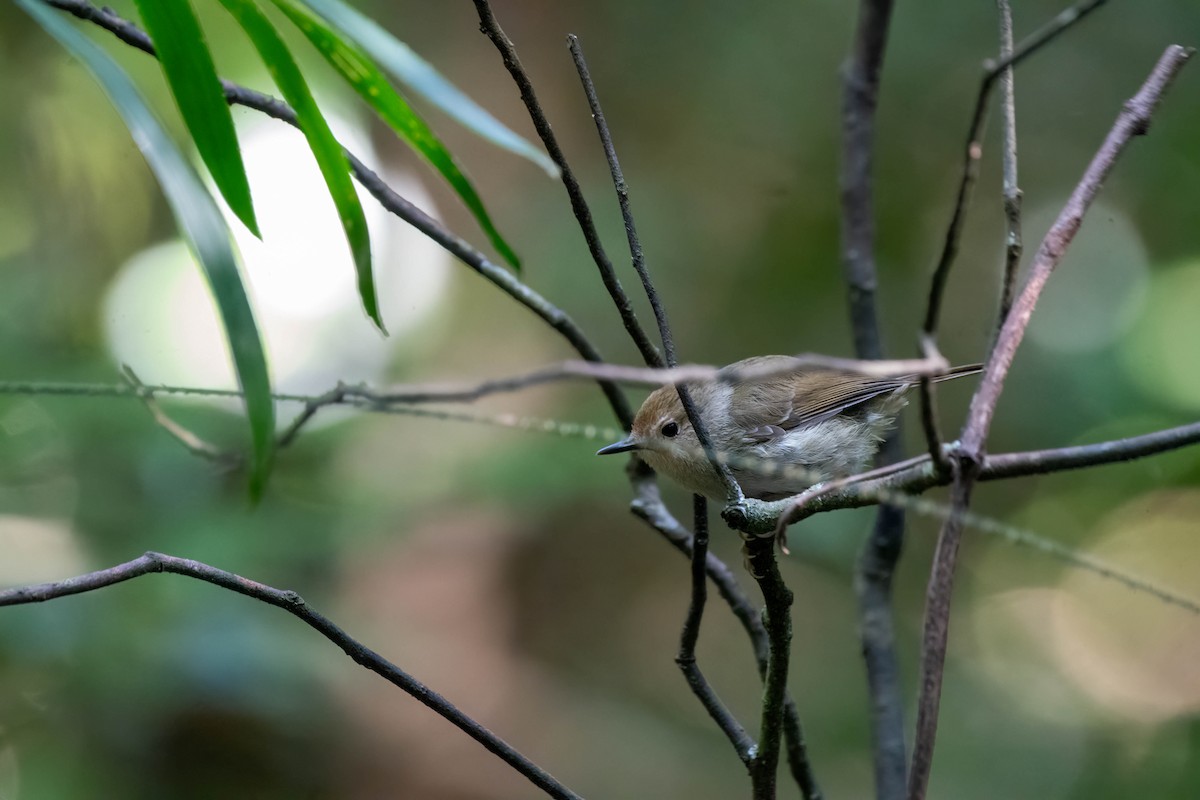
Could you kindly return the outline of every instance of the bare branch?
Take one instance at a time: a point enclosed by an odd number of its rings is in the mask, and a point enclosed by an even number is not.
[[[454,725],[529,780],[549,796],[566,800],[580,800],[577,795],[508,744],[421,682],[350,636],[330,620],[313,609],[295,592],[277,589],[199,562],[154,552],[149,552],[132,561],[58,582],[0,590],[0,607],[41,602],[100,589],[149,574],[166,572],[197,579],[243,595],[281,609],[298,618],[340,648],[358,664],[379,675]]]
[[[628,186],[623,174],[608,125],[578,39],[575,35],[568,35],[569,47],[587,99],[607,161],[621,211],[633,267],[638,275],[653,312],[662,342],[666,366],[672,367],[678,364],[676,349],[665,308],[649,273],[631,209]]]
[[[874,252],[874,219],[872,179],[875,116],[882,65],[893,2],[889,0],[864,0],[860,3],[858,22],[850,59],[843,69],[842,118],[842,160],[840,178],[842,223],[841,230],[841,252],[844,276],[847,286],[856,353],[862,359],[882,359],[884,355],[876,302],[877,279]]]
[[[749,767],[753,764],[756,744],[721,701],[707,681],[697,662],[695,651],[707,596],[707,566],[708,544],[707,501],[703,496],[693,495],[694,515],[691,563],[692,592],[687,614],[681,634],[680,648],[675,660],[691,689],[717,725],[730,741],[742,762]]]
[[[1003,196],[1007,229],[1006,234],[1005,262],[1002,280],[1000,305],[997,324],[997,331],[1001,327],[1011,308],[1015,293],[1017,274],[1023,249],[1021,214],[1022,193],[1018,185],[1017,139],[1015,111],[1015,96],[1013,67],[1010,63],[1001,73],[1002,110],[1003,120]],[[1009,61],[1013,54],[1013,26],[1010,0],[997,0],[1000,35],[1000,61]]]
[[[124,364],[122,368],[122,374],[135,394],[140,397],[156,423],[184,446],[192,454],[208,460],[231,465],[240,460],[238,454],[225,451],[206,441],[174,420],[162,410],[156,401],[152,392],[147,389],[130,365]]]
[[[1084,216],[1119,157],[1134,136],[1144,135],[1162,96],[1195,50],[1173,45],[1167,48],[1147,80],[1135,96],[1126,103],[1113,128],[1040,245],[1030,268],[1030,275],[1003,327],[995,349],[985,368],[980,385],[973,398],[963,437],[963,448],[969,459],[978,460],[982,455],[987,434],[1003,384],[1042,290],[1078,231]]]
[[[656,346],[652,343],[638,319],[628,296],[625,292],[603,247],[581,188],[570,167],[539,102],[531,82],[518,57],[512,42],[501,28],[487,0],[474,0],[481,24],[480,28],[500,53],[503,62],[518,88],[523,102],[538,134],[551,158],[560,169],[562,181],[567,191],[573,211],[604,284],[620,315],[626,329],[647,364],[661,367],[664,361]]]
[[[1000,393],[1041,291],[1077,233],[1084,216],[1117,159],[1135,135],[1144,134],[1162,96],[1194,51],[1175,45],[1168,47],[1137,94],[1127,103],[1034,257],[1029,277],[1004,325],[986,366],[982,382],[973,397],[960,448],[956,452],[950,516],[943,525],[934,558],[927,594],[922,654],[922,678],[918,706],[918,717],[909,785],[909,800],[924,800],[933,754],[947,641],[951,595],[963,520],[983,463],[984,446]]]
[[[965,146],[962,171],[956,201],[939,260],[932,277],[923,329],[927,335],[936,336],[943,297],[948,276],[957,254],[972,191],[978,176],[979,162],[982,155],[982,137],[986,123],[987,107],[991,91],[997,78],[1033,54],[1105,3],[1108,0],[1082,0],[1063,11],[1047,24],[1021,42],[1008,58],[986,63]]]
[[[677,353],[665,308],[649,275],[630,205],[628,187],[625,181],[606,120],[577,37],[569,34],[568,42],[607,160],[623,219],[632,261],[652,308],[663,345],[666,367],[675,367],[678,363]],[[705,421],[701,417],[686,387],[676,386],[682,406],[713,469],[720,477],[726,488],[728,505],[741,505],[743,498],[741,490],[728,467],[719,460],[710,438]],[[647,365],[654,366],[653,362],[647,360]]]
[[[756,608],[745,595],[732,572],[726,564],[709,553],[706,559],[706,573],[747,634],[752,644],[760,679],[766,679],[770,647],[768,633]],[[639,461],[631,469],[631,479],[636,494],[631,507],[635,514],[658,532],[677,550],[690,557],[693,551],[693,537],[670,513],[663,504],[652,472]],[[787,741],[789,767],[806,800],[821,800],[822,796],[808,757],[807,746],[795,703],[789,695],[784,696],[784,729]]]
[[[872,166],[875,118],[881,72],[893,4],[892,0],[861,0],[851,56],[844,70],[842,101],[841,230],[841,258],[847,287],[856,354],[861,358],[883,359],[884,349],[875,298],[876,284]],[[860,554],[856,568],[856,593],[859,602],[860,632],[867,675],[875,784],[877,800],[899,800],[905,784],[903,699],[900,684],[891,609],[891,576],[902,549],[905,521],[902,509],[884,506],[877,515],[873,531]],[[901,453],[901,430],[897,425],[882,447],[876,463],[897,461]],[[786,539],[781,528],[777,536],[782,546]],[[923,393],[928,385],[928,379],[922,380]]]
[[[934,382],[930,377],[926,376],[921,379],[919,387],[922,428],[925,438],[927,452],[936,468],[942,472],[948,474],[949,468],[944,452],[944,441],[939,427],[937,398]],[[923,354],[928,358],[934,357],[941,358],[934,338],[927,334],[921,334],[920,341]]]
[[[790,613],[793,596],[779,572],[773,544],[769,539],[751,539],[747,540],[747,554],[751,572],[763,592],[765,624],[768,635],[770,658],[768,662],[762,702],[761,730],[758,750],[751,774],[754,800],[775,800],[776,777],[783,726],[792,631]]]

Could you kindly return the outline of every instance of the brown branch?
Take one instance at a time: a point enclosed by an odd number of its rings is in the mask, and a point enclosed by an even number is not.
[[[323,406],[350,404],[362,407],[390,407],[400,404],[417,404],[439,402],[472,402],[494,394],[513,392],[553,382],[575,379],[597,380],[609,385],[624,384],[654,388],[674,382],[683,390],[683,384],[713,381],[730,383],[765,379],[817,366],[853,371],[872,376],[923,375],[944,375],[949,365],[940,357],[925,360],[859,361],[812,354],[799,354],[793,362],[735,369],[703,365],[686,365],[669,368],[634,367],[585,361],[566,361],[519,375],[466,384],[419,384],[401,385],[379,390],[362,385],[353,386],[340,384],[317,398],[304,398],[306,408],[280,437],[279,446],[286,446]],[[710,443],[704,452],[712,454],[711,461],[718,456]],[[165,387],[146,387],[162,392]],[[727,470],[722,460],[717,463]]]
[[[501,28],[487,0],[473,0],[480,19],[480,29],[489,39],[500,53],[503,63],[519,90],[521,98],[548,153],[561,172],[561,178],[568,195],[572,209],[603,282],[622,319],[623,324],[646,363],[652,366],[662,366],[664,361],[656,346],[652,343],[638,319],[628,296],[625,292],[603,247],[581,188],[570,167],[539,102],[531,82],[518,57],[512,42]]]
[[[296,617],[343,650],[355,662],[382,677],[454,725],[529,780],[549,796],[566,800],[580,800],[577,795],[508,744],[421,682],[350,636],[330,620],[313,609],[295,592],[277,589],[199,562],[154,552],[148,552],[135,560],[58,582],[0,590],[0,607],[42,602],[100,589],[149,574],[166,572],[200,580],[243,595],[281,609]]]
[[[225,451],[207,441],[174,420],[159,406],[152,392],[148,389],[129,365],[122,364],[122,375],[132,390],[142,401],[156,423],[181,444],[193,455],[231,467],[240,461],[240,454]]]
[[[927,788],[936,733],[954,575],[964,516],[982,467],[986,439],[1006,377],[1043,288],[1075,236],[1088,209],[1121,153],[1135,136],[1144,134],[1162,96],[1194,51],[1175,45],[1168,47],[1139,91],[1126,105],[1033,258],[1030,275],[1003,326],[971,405],[961,444],[955,455],[956,472],[952,493],[951,513],[941,529],[928,588],[922,651],[922,678],[918,706],[918,716],[909,786],[909,800],[923,800]]]
[[[1108,0],[1082,0],[1063,11],[1043,27],[1022,41],[1009,57],[986,63],[970,124],[964,153],[962,171],[954,207],[939,260],[932,277],[923,327],[924,334],[936,336],[944,292],[950,271],[958,252],[962,229],[964,225],[972,191],[978,176],[979,161],[982,155],[982,138],[986,122],[988,101],[995,82],[1000,76],[1032,55],[1104,4]]]

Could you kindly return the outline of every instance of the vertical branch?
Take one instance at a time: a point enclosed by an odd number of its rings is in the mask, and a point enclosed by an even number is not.
[[[956,472],[951,495],[951,513],[941,530],[928,586],[922,649],[922,677],[918,702],[918,716],[908,794],[909,800],[924,800],[931,768],[948,636],[950,604],[963,521],[983,462],[985,442],[1005,380],[1041,293],[1082,224],[1082,220],[1119,157],[1134,136],[1145,134],[1162,95],[1195,51],[1174,45],[1168,47],[1136,95],[1126,103],[1115,123],[1035,254],[1028,278],[1004,324],[973,399],[954,465]]]
[[[884,358],[884,351],[876,303],[876,279],[872,178],[874,123],[882,64],[893,0],[862,0],[850,60],[845,69],[842,106],[843,149],[841,173],[842,255],[856,354],[861,358]],[[855,583],[859,603],[861,644],[867,675],[876,795],[881,800],[896,800],[903,796],[906,774],[903,704],[891,606],[892,576],[902,550],[905,516],[900,508],[883,505],[858,560]],[[882,464],[896,461],[900,454],[899,429],[885,443],[879,459]]]
[[[702,495],[693,495],[694,533],[692,539],[691,566],[692,591],[688,611],[681,634],[680,648],[675,659],[689,686],[714,721],[730,741],[742,762],[750,768],[754,763],[755,743],[718,697],[705,678],[697,662],[695,652],[707,596],[707,567],[708,545],[707,501]]]
[[[1022,193],[1018,185],[1017,138],[1016,130],[1014,81],[1013,68],[1011,64],[1000,73],[1003,125],[1003,198],[1007,229],[1006,234],[1005,261],[997,326],[997,331],[1002,326],[1012,306],[1015,292],[1017,273],[1023,249],[1021,214]],[[1000,35],[1000,59],[1005,62],[1011,59],[1013,51],[1013,27],[1010,0],[997,0]]]
[[[786,585],[779,570],[772,538],[752,538],[747,541],[747,552],[751,571],[763,592],[765,625],[768,635],[771,657],[769,661],[763,689],[761,729],[758,752],[752,770],[753,797],[757,800],[774,800],[776,793],[776,778],[784,720],[783,712],[790,657],[790,646],[792,633],[790,613],[794,595]]]
[[[635,313],[630,300],[616,275],[612,264],[604,250],[582,190],[570,167],[539,102],[531,82],[518,57],[512,42],[500,26],[487,0],[474,0],[481,24],[480,28],[500,53],[503,63],[515,82],[535,128],[551,158],[559,168],[573,211],[603,282],[620,315],[626,329],[647,364],[656,367],[663,366],[664,361],[656,346],[651,342]]]
[[[1021,62],[1041,49],[1104,4],[1108,0],[1079,0],[1021,42],[1007,57],[1001,57],[998,62],[989,60],[984,66],[984,73],[976,99],[964,151],[963,166],[954,208],[944,241],[942,251],[932,277],[922,333],[931,338],[936,338],[945,286],[958,252],[961,234],[973,189],[978,176],[979,161],[982,155],[982,138],[986,124],[988,100],[997,79]]]
[[[873,162],[874,122],[881,69],[893,0],[863,0],[860,6],[858,24],[850,60],[844,69],[842,108],[843,149],[840,181],[842,221],[841,236],[842,263],[849,296],[849,304],[856,354],[863,359],[878,359],[884,356],[876,303],[877,278],[874,251],[873,193],[871,178]]]

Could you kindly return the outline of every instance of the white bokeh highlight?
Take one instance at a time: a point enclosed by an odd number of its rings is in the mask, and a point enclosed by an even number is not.
[[[391,337],[383,337],[362,310],[351,256],[332,201],[302,134],[286,126],[266,122],[242,130],[239,136],[263,240],[259,241],[222,205],[244,265],[243,276],[264,341],[275,389],[286,393],[320,393],[339,381],[380,383],[398,342],[422,335],[439,304],[445,301],[452,267],[449,256],[425,236],[381,208],[374,199],[359,189],[370,232],[380,306]],[[235,377],[216,310],[202,272],[181,239],[149,247],[128,260],[110,286],[104,304],[104,327],[114,360],[131,365],[146,383],[209,387],[235,387]],[[429,195],[414,177],[385,171],[384,176],[399,194],[436,217]],[[340,141],[368,163],[377,162],[372,147],[350,126],[330,116],[330,122]]]

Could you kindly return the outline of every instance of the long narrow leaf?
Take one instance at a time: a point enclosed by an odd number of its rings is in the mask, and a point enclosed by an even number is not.
[[[229,107],[225,100],[203,32],[188,0],[135,0],[139,12],[152,39],[167,82],[189,132],[217,187],[233,211],[252,233],[260,237],[247,178]]]
[[[372,267],[369,235],[363,210],[350,175],[350,168],[342,148],[331,131],[292,55],[271,22],[252,0],[221,0],[222,5],[233,15],[257,49],[282,95],[295,110],[300,127],[316,160],[336,207],[354,259],[360,298],[367,313],[381,331],[386,332],[379,309]]]
[[[345,40],[319,17],[307,9],[300,0],[274,0],[275,4],[304,34],[323,56],[390,127],[435,168],[451,186],[474,216],[498,252],[516,269],[520,269],[519,258],[494,226],[482,202],[468,178],[464,175],[449,152],[427,124],[392,86],[372,60],[355,45]]]
[[[510,130],[450,82],[409,47],[373,21],[340,0],[304,0],[305,4],[358,44],[399,81],[431,102],[465,127],[498,146],[534,162],[553,178],[559,178],[559,169],[542,150]]]
[[[236,258],[225,222],[206,188],[155,117],[126,74],[101,49],[39,0],[14,0],[92,72],[111,99],[156,176],[190,246],[201,264],[221,316],[245,404],[255,450],[250,484],[252,497],[260,496],[268,475],[273,452],[274,410],[268,371],[259,333],[240,276]]]

